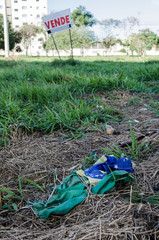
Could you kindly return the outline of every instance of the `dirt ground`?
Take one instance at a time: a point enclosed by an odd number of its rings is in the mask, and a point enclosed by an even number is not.
[[[7,148],[0,151],[0,183],[1,187],[6,187],[13,190],[18,187],[18,177],[31,179],[40,185],[45,184],[47,190],[44,194],[37,188],[23,189],[24,199],[18,203],[19,210],[15,212],[9,212],[3,209],[0,213],[0,239],[14,239],[18,240],[23,239],[49,240],[56,239],[66,240],[71,239],[86,240],[119,239],[117,240],[130,239],[146,239],[159,239],[159,205],[140,200],[134,203],[131,200],[134,187],[132,182],[123,187],[115,188],[113,191],[103,195],[89,195],[86,200],[76,207],[68,214],[64,216],[55,216],[51,215],[47,220],[40,220],[34,213],[31,208],[23,208],[26,204],[26,200],[33,202],[37,199],[42,200],[47,200],[50,194],[49,188],[55,184],[55,178],[57,178],[56,183],[60,184],[63,178],[69,175],[75,170],[82,169],[82,163],[91,153],[96,152],[99,157],[105,152],[101,147],[109,149],[114,143],[126,152],[126,148],[120,146],[121,142],[131,139],[130,134],[129,121],[136,122],[131,125],[136,138],[143,136],[141,141],[150,142],[150,149],[137,160],[132,159],[136,165],[136,171],[132,174],[135,178],[137,185],[134,192],[142,192],[148,195],[159,195],[159,116],[151,110],[147,106],[150,97],[147,95],[135,95],[136,102],[131,102],[133,95],[128,92],[121,92],[117,91],[115,100],[114,101],[103,93],[97,95],[102,97],[102,101],[109,106],[114,105],[123,113],[123,118],[120,123],[114,122],[109,122],[116,130],[116,134],[108,135],[104,129],[100,128],[95,131],[85,128],[85,137],[79,138],[66,138],[69,133],[63,132],[57,132],[51,135],[40,136],[37,134],[30,136],[25,135],[13,138]],[[155,102],[158,97],[154,95]]]

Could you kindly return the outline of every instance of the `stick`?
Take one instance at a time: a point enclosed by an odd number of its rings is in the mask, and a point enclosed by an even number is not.
[[[54,39],[53,34],[51,34],[55,47],[58,54],[59,59],[61,60],[61,59],[58,49],[56,45],[56,43]]]

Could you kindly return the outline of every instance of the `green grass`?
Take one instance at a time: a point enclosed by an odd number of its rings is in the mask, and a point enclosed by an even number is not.
[[[93,95],[99,91],[104,91],[113,92],[114,89],[129,90],[132,92],[155,93],[159,93],[159,58],[155,57],[148,57],[144,58],[136,57],[123,57],[119,56],[117,57],[76,58],[75,60],[65,58],[61,61],[48,57],[21,57],[19,61],[11,60],[6,61],[1,56],[0,61],[0,144],[7,144],[8,140],[17,129],[31,133],[36,131],[44,133],[49,133],[60,129],[74,132],[78,135],[81,130],[88,125],[102,123],[109,121],[119,121],[123,118],[118,110],[113,107],[111,108],[103,104],[100,98]],[[97,109],[98,104],[103,108]]]
[[[132,129],[132,127],[130,124],[130,134],[132,142],[131,145],[128,145],[127,143],[127,147],[125,149],[121,148],[114,144],[113,145],[110,150],[102,147],[102,148],[105,152],[105,154],[113,155],[118,158],[124,157],[129,157],[133,160],[141,161],[141,159],[147,155],[150,151],[150,142],[139,142],[135,137],[134,133]]]
[[[1,187],[0,189],[0,193],[2,193],[2,200],[6,203],[2,206],[0,206],[0,210],[3,209],[7,210],[8,211],[17,211],[18,209],[19,201],[25,200],[24,199],[23,190],[29,187],[29,188],[33,187],[38,189],[43,192],[45,192],[45,189],[35,182],[29,179],[23,178],[21,179],[18,175],[18,185],[19,185],[17,189],[12,189],[14,190],[5,187]],[[25,185],[22,183],[29,183],[29,185]],[[14,181],[16,181],[15,179]]]

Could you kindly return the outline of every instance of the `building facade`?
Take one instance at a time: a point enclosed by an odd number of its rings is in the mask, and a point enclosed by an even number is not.
[[[47,0],[8,0],[6,1],[7,9],[7,14],[8,18],[12,24],[12,27],[17,30],[19,30],[23,25],[32,24],[37,25],[35,26],[40,26],[42,21],[41,18],[45,15],[47,15]],[[4,0],[0,0],[0,14],[3,14],[4,8]]]
[[[32,24],[36,26],[40,26],[42,24],[42,20],[41,18],[45,15],[47,15],[47,0],[6,0],[7,11],[7,16],[12,25],[12,27],[16,30],[20,30],[21,26],[28,25]],[[38,35],[31,40],[32,42],[31,46],[29,46],[28,53],[30,55],[43,55],[46,53],[45,52],[42,45],[43,45],[43,40],[42,42],[43,35],[41,34],[42,35]],[[0,0],[0,14],[3,14],[4,10],[4,2],[5,0]],[[22,51],[20,54],[26,54],[26,52],[22,42],[20,45],[20,47]],[[13,51],[14,55],[15,54],[17,52]]]

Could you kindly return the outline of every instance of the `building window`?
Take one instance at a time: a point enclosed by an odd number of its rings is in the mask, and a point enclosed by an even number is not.
[[[40,7],[36,7],[37,11],[39,8]]]
[[[21,0],[24,1],[28,1],[26,0]]]
[[[15,0],[14,3],[19,3],[17,2],[19,1]]]
[[[39,2],[39,0],[35,0],[38,2]]]
[[[19,17],[15,17],[15,20],[19,20]]]
[[[23,25],[28,25],[28,23],[24,22],[23,21]]]
[[[19,28],[19,25],[15,25],[16,28]]]
[[[27,17],[27,14],[22,14],[22,17],[25,17],[23,18]]]
[[[2,5],[0,5],[0,9],[2,9]]]
[[[40,18],[40,15],[35,16],[38,18]]]
[[[22,6],[22,9],[27,9],[27,6]]]
[[[18,9],[14,9],[14,11],[18,11]]]

